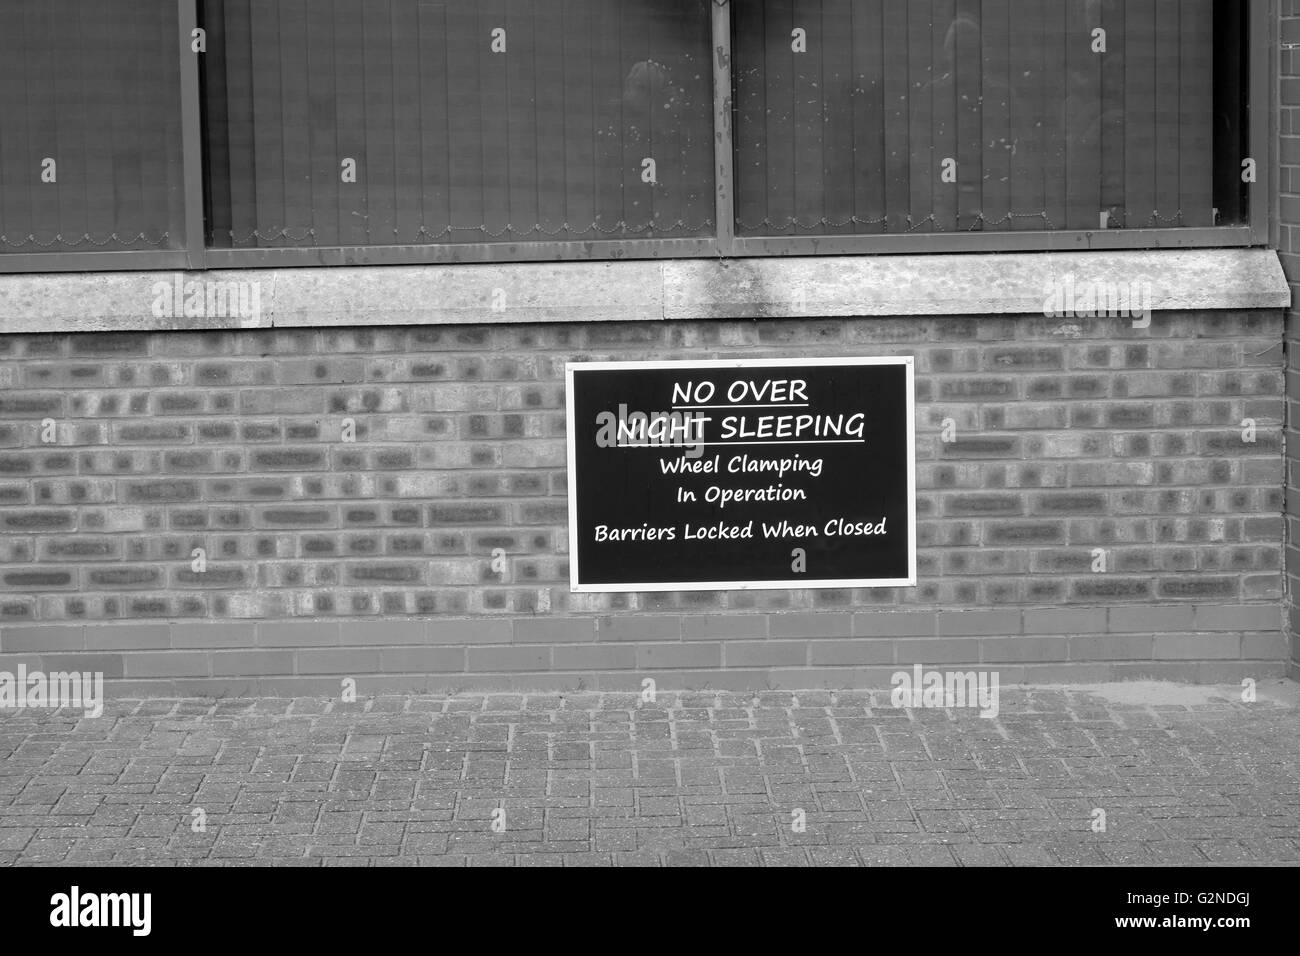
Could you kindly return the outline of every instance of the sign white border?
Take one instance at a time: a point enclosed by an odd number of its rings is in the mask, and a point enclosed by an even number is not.
[[[878,357],[643,361],[609,362],[565,362],[566,422],[570,587],[572,593],[616,593],[725,590],[800,590],[804,589],[914,587],[917,583],[915,408],[914,359],[911,355]],[[576,499],[579,491],[575,463],[575,443],[574,374],[583,370],[600,371],[688,368],[719,369],[827,366],[875,366],[902,365],[906,373],[907,490],[909,541],[907,578],[885,579],[831,579],[774,581],[584,584],[578,582],[579,552]]]

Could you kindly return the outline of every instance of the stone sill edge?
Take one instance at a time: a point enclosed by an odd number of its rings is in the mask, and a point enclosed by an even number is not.
[[[1077,312],[1085,290],[1137,290],[1152,312],[1286,309],[1292,296],[1277,253],[1266,248],[1077,252],[647,260],[409,266],[328,267],[201,272],[0,274],[0,334],[100,331],[183,331],[288,328],[691,320],[950,317],[987,315],[1045,317],[1048,296],[1060,292],[1063,311]],[[245,314],[176,315],[175,289],[187,298],[195,288],[191,283],[245,295]],[[1074,289],[1076,309],[1068,309],[1068,289]]]

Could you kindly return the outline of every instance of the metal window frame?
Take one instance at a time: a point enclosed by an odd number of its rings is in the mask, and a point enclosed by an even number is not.
[[[484,243],[445,243],[355,246],[272,247],[232,249],[208,247],[205,254],[208,269],[293,267],[496,263],[589,260],[610,260],[718,257],[721,253],[715,237],[629,240],[506,242]]]
[[[205,245],[202,119],[198,57],[190,52],[191,31],[198,25],[197,0],[176,0],[178,10],[184,200],[184,240],[181,248],[172,250],[20,253],[0,255],[0,273],[37,272],[148,271],[327,266],[394,265],[768,256],[874,255],[1008,251],[1063,251],[1264,246],[1269,244],[1272,158],[1269,144],[1274,121],[1272,70],[1278,0],[1258,0],[1249,5],[1250,108],[1248,112],[1250,149],[1257,162],[1257,181],[1250,194],[1250,225],[1192,228],[1077,231],[935,233],[909,235],[735,236],[733,123],[732,24],[730,0],[710,0],[714,105],[715,236],[706,237],[615,240],[422,244],[379,246],[282,247],[226,249]]]
[[[1273,176],[1280,140],[1278,123],[1280,98],[1278,44],[1280,37],[1280,10],[1277,0],[1256,0],[1247,4],[1248,18],[1248,63],[1249,87],[1247,113],[1250,155],[1257,160],[1257,178],[1250,191],[1248,228],[1254,236],[1253,245],[1266,246],[1271,244],[1274,217]]]

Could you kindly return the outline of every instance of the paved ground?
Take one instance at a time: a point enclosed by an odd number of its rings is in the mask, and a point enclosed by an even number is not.
[[[98,720],[47,711],[0,711],[0,863],[581,865],[896,864],[962,865],[1300,863],[1300,720],[1295,684],[1274,682],[1253,705],[1239,702],[1239,690],[1134,684],[1087,689],[1003,690],[1000,717],[986,720],[969,711],[895,710],[885,694],[810,692],[660,694],[656,705],[640,705],[634,695],[384,697],[349,705],[315,699],[117,701]],[[1105,810],[1106,832],[1093,832],[1094,811]],[[192,832],[197,809],[206,814],[206,832]],[[493,811],[504,808],[503,832],[493,832]],[[807,829],[796,833],[795,811],[802,809]]]

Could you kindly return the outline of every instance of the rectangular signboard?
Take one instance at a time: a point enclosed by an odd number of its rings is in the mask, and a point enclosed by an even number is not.
[[[916,584],[914,370],[912,357],[589,363],[566,365],[571,590],[581,592],[874,587],[910,586]]]

